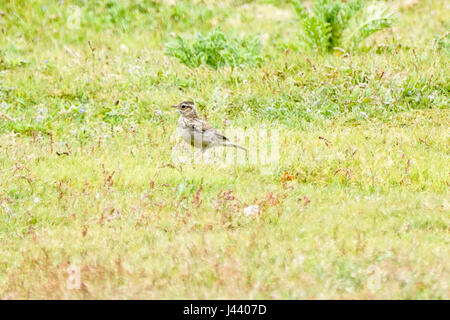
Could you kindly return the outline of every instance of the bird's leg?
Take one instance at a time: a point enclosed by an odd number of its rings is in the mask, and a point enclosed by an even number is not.
[[[198,164],[199,163],[200,163],[202,158],[201,149],[199,149],[193,148],[193,157],[194,163]]]
[[[206,148],[201,148],[201,156],[202,164],[204,161],[204,154],[206,150]]]

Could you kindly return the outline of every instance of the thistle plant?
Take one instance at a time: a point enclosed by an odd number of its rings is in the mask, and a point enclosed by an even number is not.
[[[366,38],[379,31],[390,27],[394,22],[393,14],[386,8],[379,5],[366,6],[366,1],[362,0],[350,0],[346,2],[339,0],[315,0],[311,9],[307,9],[300,0],[295,0],[293,4],[302,24],[303,32],[303,41],[311,48],[321,52],[328,52],[337,47],[352,49],[356,47]]]

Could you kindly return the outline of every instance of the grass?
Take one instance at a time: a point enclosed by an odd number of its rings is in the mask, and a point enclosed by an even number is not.
[[[84,6],[82,2],[37,0],[32,2],[12,1],[0,4],[0,273],[0,297],[6,299],[31,298],[149,298],[376,299],[449,299],[449,290],[449,92],[449,56],[443,44],[449,29],[448,4],[442,1],[392,1],[398,23],[366,39],[356,51],[322,54],[302,49],[298,18],[292,5],[284,1],[222,2],[207,1],[194,7],[191,2],[94,2]],[[178,117],[169,105],[193,98],[210,122],[221,129],[272,127],[280,131],[280,161],[269,173],[254,164],[217,169],[207,164],[172,166],[170,141]],[[257,65],[190,68],[166,54],[166,46],[178,36],[188,38],[199,32],[205,34],[219,27],[224,34],[261,38],[261,62]],[[244,207],[257,204],[263,212],[254,218],[242,214]],[[69,287],[73,268],[80,271],[80,288]],[[72,15],[76,5],[80,7],[80,23]]]

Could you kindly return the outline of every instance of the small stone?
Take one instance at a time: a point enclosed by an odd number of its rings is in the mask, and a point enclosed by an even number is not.
[[[244,209],[244,215],[247,216],[254,216],[260,214],[260,209],[258,205],[252,205],[245,208]]]

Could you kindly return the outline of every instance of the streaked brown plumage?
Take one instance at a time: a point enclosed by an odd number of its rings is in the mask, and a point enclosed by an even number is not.
[[[235,144],[231,143],[228,138],[227,138],[214,128],[207,122],[199,117],[197,111],[196,111],[194,102],[190,101],[184,101],[177,105],[171,106],[177,109],[180,114],[180,117],[178,123],[178,127],[180,131],[180,134],[183,140],[195,147],[199,148],[204,151],[213,146],[228,146],[241,149],[247,152],[247,149]]]

